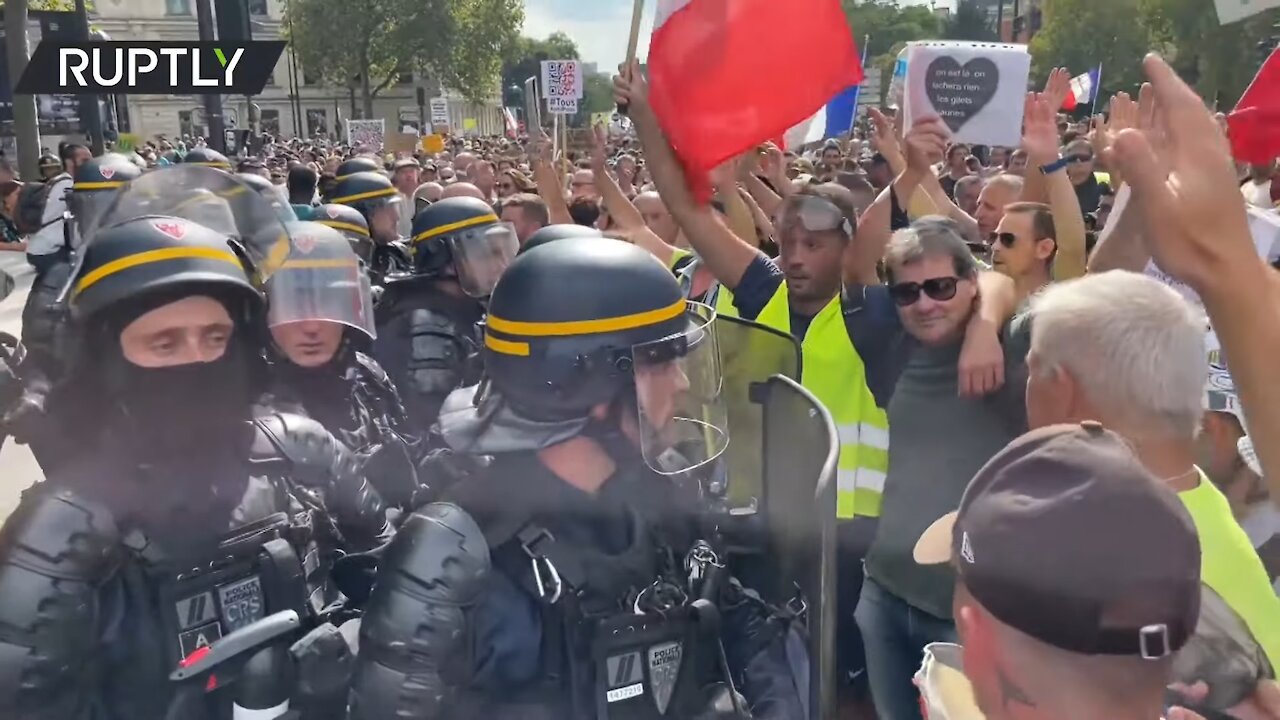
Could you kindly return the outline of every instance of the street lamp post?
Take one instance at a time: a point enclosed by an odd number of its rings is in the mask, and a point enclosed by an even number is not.
[[[219,152],[225,152],[225,131],[221,96],[216,94],[207,94],[202,96],[208,124],[206,142],[208,146]],[[201,41],[215,41],[214,23],[211,0],[196,0],[198,36]]]

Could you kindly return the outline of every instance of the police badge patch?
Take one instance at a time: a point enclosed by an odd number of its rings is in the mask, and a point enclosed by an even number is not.
[[[659,713],[665,715],[672,697],[679,674],[682,658],[682,644],[676,640],[653,646],[648,649],[649,677],[653,696]]]

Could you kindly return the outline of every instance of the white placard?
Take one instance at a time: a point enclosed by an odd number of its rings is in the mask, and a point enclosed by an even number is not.
[[[430,116],[432,125],[449,125],[449,110],[448,99],[441,97],[437,97],[430,100]]]
[[[1280,0],[1214,0],[1220,24],[1225,25],[1257,14],[1269,9],[1280,7]]]
[[[348,142],[354,148],[362,147],[371,152],[381,152],[383,147],[385,132],[385,119],[348,119],[346,122]]]
[[[929,41],[909,44],[906,53],[904,99],[905,127],[909,130],[919,118],[939,116],[950,129],[956,142],[994,146],[1017,147],[1021,141],[1021,129],[1031,61],[1026,46],[952,41]]]
[[[576,60],[549,60],[541,62],[541,86],[543,97],[549,101],[553,98],[571,98],[578,101],[584,97],[583,72],[581,64]]]
[[[574,114],[578,112],[578,100],[574,98],[567,98],[547,97],[548,112],[552,114]]]

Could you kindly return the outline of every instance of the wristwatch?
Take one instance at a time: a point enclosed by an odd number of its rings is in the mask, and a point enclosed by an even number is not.
[[[1069,164],[1069,159],[1065,157],[1062,157],[1057,160],[1048,164],[1040,166],[1040,170],[1042,174],[1047,176],[1053,173],[1063,169]]]

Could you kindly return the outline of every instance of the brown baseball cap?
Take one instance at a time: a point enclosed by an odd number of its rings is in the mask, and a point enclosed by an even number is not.
[[[1195,630],[1200,606],[1200,547],[1193,521],[1176,494],[1147,471],[1124,439],[1093,422],[1042,428],[1015,439],[982,468],[967,487],[958,511],[943,517],[926,530],[915,547],[915,560],[922,564],[952,563],[969,594],[1001,622],[1056,648],[1085,655],[1130,655],[1154,660],[1171,655],[1185,644]]]

